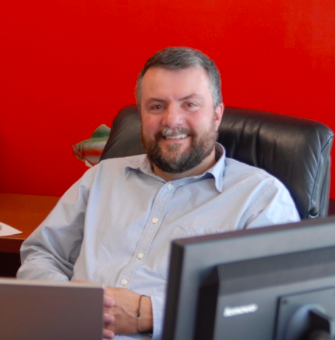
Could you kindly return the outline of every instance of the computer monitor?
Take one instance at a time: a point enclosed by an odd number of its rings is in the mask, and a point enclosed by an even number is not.
[[[172,242],[163,334],[162,340],[243,340],[247,339],[268,340],[334,339],[335,299],[335,216],[284,225],[176,240]]]

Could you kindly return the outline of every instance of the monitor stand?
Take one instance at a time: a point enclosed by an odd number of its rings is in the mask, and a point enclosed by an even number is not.
[[[278,318],[277,325],[276,340],[331,340],[335,338],[335,321],[327,315],[327,312],[334,310],[335,296],[335,288],[328,288],[322,290],[287,296],[280,298]],[[323,309],[327,305],[327,311]],[[305,304],[307,300],[309,304]]]

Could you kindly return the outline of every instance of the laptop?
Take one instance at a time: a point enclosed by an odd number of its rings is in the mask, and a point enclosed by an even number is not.
[[[0,340],[7,340],[101,340],[103,337],[103,288],[97,285],[89,284],[62,283],[33,281],[24,281],[13,279],[0,278]]]

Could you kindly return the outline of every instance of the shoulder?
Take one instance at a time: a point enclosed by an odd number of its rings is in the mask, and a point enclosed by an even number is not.
[[[134,168],[139,167],[141,166],[147,157],[145,154],[130,156],[127,157],[113,158],[103,160],[95,166],[101,169],[107,168],[115,168],[124,169],[128,167]]]
[[[231,158],[226,158],[225,166],[225,170],[224,174],[227,176],[244,177],[255,177],[260,179],[275,178],[275,177],[264,170],[260,168],[258,168],[236,160]]]
[[[240,185],[245,190],[249,187],[261,187],[265,186],[268,187],[270,186],[279,190],[287,190],[283,183],[275,177],[269,173],[262,169],[244,163],[231,158],[226,158],[226,161],[224,175],[224,181],[228,186],[229,184],[236,185]]]
[[[228,158],[226,161],[226,167],[224,176],[224,184],[226,191],[241,198],[247,213],[244,216],[242,225],[250,227],[255,227],[300,221],[299,215],[294,202],[289,191],[283,183],[278,179],[264,170],[259,168],[242,163],[233,159]]]
[[[114,158],[103,160],[96,165],[86,171],[82,176],[80,181],[86,183],[90,182],[103,180],[107,182],[111,180],[116,177],[125,176],[129,168],[135,169],[140,167],[146,159],[146,155],[137,155],[133,156],[118,158]]]

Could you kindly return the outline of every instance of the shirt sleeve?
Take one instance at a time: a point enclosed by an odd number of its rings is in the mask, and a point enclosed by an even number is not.
[[[151,297],[152,306],[153,314],[153,328],[152,339],[155,340],[160,340],[162,336],[163,328],[164,305],[165,300],[165,296],[161,295],[156,295]]]
[[[69,281],[73,275],[73,267],[79,253],[83,236],[83,228],[87,198],[87,188],[79,180],[62,197],[46,219],[42,223],[24,242],[21,247],[21,261],[22,265],[17,274],[17,279],[60,281]]]

